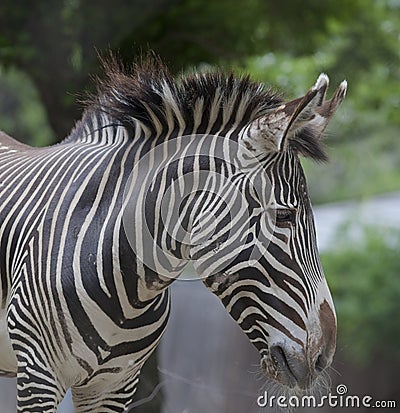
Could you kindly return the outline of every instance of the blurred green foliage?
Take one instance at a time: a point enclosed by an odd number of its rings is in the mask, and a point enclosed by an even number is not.
[[[52,132],[49,127],[45,111],[41,103],[37,91],[32,82],[26,74],[13,70],[5,72],[0,66],[0,129],[10,134],[15,138],[22,142],[33,144],[32,139],[34,136],[34,143],[39,146],[43,146],[51,142],[52,136]],[[16,91],[23,91],[23,93],[16,93]]]
[[[329,24],[329,28],[324,40],[314,52],[295,57],[285,51],[271,52],[259,57],[250,57],[245,68],[257,78],[270,84],[274,84],[292,96],[299,96],[313,83],[320,72],[327,72],[331,78],[332,90],[342,79],[347,79],[349,84],[347,98],[335,117],[327,132],[327,142],[332,161],[328,165],[316,166],[305,163],[312,199],[317,203],[333,201],[342,199],[367,197],[371,195],[400,189],[400,148],[398,142],[400,122],[400,2],[392,0],[379,0],[372,2],[364,2],[357,15],[345,23],[332,19]]]
[[[380,360],[392,363],[400,363],[400,262],[399,258],[400,244],[400,232],[394,229],[383,231],[370,227],[358,228],[356,243],[353,238],[355,230],[354,226],[350,225],[339,233],[335,249],[321,255],[324,270],[327,275],[335,303],[338,319],[338,333],[339,341],[338,346],[343,349],[349,358],[360,364],[373,360],[375,356]]]

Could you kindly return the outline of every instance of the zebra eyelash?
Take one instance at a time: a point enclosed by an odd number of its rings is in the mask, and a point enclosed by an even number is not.
[[[281,208],[275,210],[275,219],[276,225],[283,224],[293,224],[295,223],[296,215],[296,209],[290,208]]]

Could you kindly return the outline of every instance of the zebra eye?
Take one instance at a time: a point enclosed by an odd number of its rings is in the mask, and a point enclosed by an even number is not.
[[[293,224],[295,223],[295,219],[296,211],[293,209],[278,209],[274,212],[276,212],[276,223],[277,225],[281,223],[282,224],[289,223]]]

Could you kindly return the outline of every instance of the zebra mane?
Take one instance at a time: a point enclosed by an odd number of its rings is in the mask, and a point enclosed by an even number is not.
[[[209,133],[218,132],[222,123],[228,129],[235,127],[242,127],[249,122],[262,115],[268,110],[281,104],[282,100],[278,94],[264,88],[263,84],[251,81],[249,76],[236,77],[232,73],[227,75],[220,71],[212,71],[205,73],[197,73],[174,78],[158,57],[151,57],[129,68],[124,67],[114,56],[102,61],[105,76],[97,79],[97,93],[89,99],[90,109],[105,113],[113,119],[124,124],[133,124],[139,121],[153,132],[157,132],[160,124],[167,132],[172,124],[177,130],[183,128],[187,131],[192,131],[196,126],[196,133],[205,133],[210,123],[214,123],[216,130],[210,129]]]
[[[85,101],[88,107],[81,122],[78,123],[66,141],[78,141],[85,127],[90,129],[91,118],[90,113],[105,114],[115,123],[135,127],[138,121],[147,128],[152,136],[159,136],[163,131],[177,135],[178,130],[181,134],[192,133],[218,133],[223,134],[231,130],[238,130],[265,114],[270,110],[281,105],[283,101],[280,95],[272,90],[264,87],[263,83],[252,81],[249,76],[236,76],[232,73],[227,74],[219,70],[202,73],[195,73],[174,78],[159,57],[153,55],[127,68],[113,54],[108,59],[101,59],[104,75],[96,79],[96,92]],[[295,138],[290,140],[289,145],[295,152],[318,161],[326,161],[327,157],[320,136],[315,136],[312,130],[305,128]]]

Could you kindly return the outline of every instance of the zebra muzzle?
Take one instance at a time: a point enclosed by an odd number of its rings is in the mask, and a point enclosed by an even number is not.
[[[281,384],[291,388],[310,389],[314,386],[315,382],[318,377],[330,364],[330,358],[325,354],[325,350],[321,349],[311,356],[302,348],[294,347],[285,343],[280,343],[270,347],[268,355],[263,357],[261,361],[261,367],[265,374]]]

